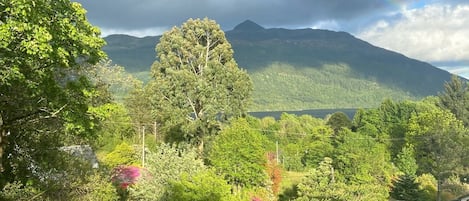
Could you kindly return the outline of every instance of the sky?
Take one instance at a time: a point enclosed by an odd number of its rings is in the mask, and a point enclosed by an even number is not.
[[[165,31],[174,26],[179,26],[189,18],[202,18],[207,17],[216,21],[226,32],[238,24],[248,19],[253,21],[266,28],[287,28],[292,29],[303,28],[324,29],[349,32],[353,35],[374,45],[399,52],[409,57],[428,62],[438,67],[463,76],[469,78],[469,0],[72,0],[80,3],[87,11],[88,20],[94,25],[100,28],[103,36],[114,34],[126,34],[140,37],[160,35]]]

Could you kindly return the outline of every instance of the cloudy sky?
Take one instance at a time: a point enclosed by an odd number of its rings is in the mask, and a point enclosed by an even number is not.
[[[179,26],[189,18],[200,18],[207,17],[215,20],[227,31],[247,19],[251,20],[267,28],[275,27],[290,28],[315,28],[349,32],[359,38],[381,47],[399,52],[409,57],[428,62],[440,67],[469,78],[469,0],[464,0],[73,0],[81,3],[87,11],[88,20],[93,24],[101,28],[103,36],[119,33],[137,36],[159,35],[173,26]]]

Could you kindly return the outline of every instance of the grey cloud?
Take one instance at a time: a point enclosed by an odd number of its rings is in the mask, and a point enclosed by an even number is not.
[[[300,27],[309,26],[317,22],[328,20],[334,20],[343,22],[389,11],[398,8],[381,0],[74,0],[81,3],[88,12],[88,18],[93,24],[106,29],[120,29],[133,30],[144,29],[154,27],[167,27],[178,26],[189,18],[199,18],[208,17],[217,21],[225,29],[231,29],[237,24],[247,19],[252,20],[266,27]]]

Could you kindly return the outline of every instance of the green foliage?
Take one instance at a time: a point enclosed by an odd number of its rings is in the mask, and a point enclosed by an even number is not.
[[[298,185],[302,180],[308,172],[292,172],[284,171],[284,178],[282,184],[281,192],[278,197],[278,201],[288,201],[293,200],[298,197]]]
[[[91,114],[100,121],[100,128],[98,132],[99,135],[97,141],[92,143],[100,147],[107,145],[114,145],[115,147],[115,142],[121,142],[124,140],[131,138],[134,132],[131,119],[123,105],[115,103],[107,103],[99,106],[89,108],[89,113]]]
[[[393,187],[391,192],[390,193],[391,197],[397,200],[408,201],[424,201],[426,200],[421,197],[423,196],[423,192],[419,189],[419,185],[415,180],[415,176],[409,175],[403,175],[399,177],[398,177],[396,181],[394,181]]]
[[[266,117],[260,120],[259,127],[263,134],[268,137],[271,142],[278,142],[279,154],[279,158],[284,168],[288,171],[302,171],[306,167],[316,167],[323,158],[330,155],[333,148],[331,138],[333,134],[333,130],[328,126],[326,126],[324,120],[307,115],[298,116],[282,112],[281,119],[277,121],[271,117]]]
[[[231,121],[229,126],[223,129],[220,133],[214,140],[208,159],[211,165],[212,165],[219,171],[224,174],[227,180],[231,185],[244,187],[259,186],[266,186],[267,176],[265,170],[266,158],[265,158],[267,139],[256,130],[251,129],[246,119],[241,118]]]
[[[276,122],[273,119],[265,118],[261,121],[261,124],[265,134],[273,141],[277,141],[279,145],[280,158],[284,168],[290,171],[301,171],[307,166],[314,167],[326,156],[331,153],[332,148],[330,138],[332,133],[332,129],[325,125],[324,121],[321,119],[314,118],[308,115],[297,116],[292,114],[283,113],[280,120]]]
[[[394,102],[388,99],[382,102],[380,108],[362,109],[357,111],[354,117],[352,130],[364,135],[374,138],[377,142],[385,144],[390,151],[393,162],[397,164],[401,162],[396,160],[406,144],[406,135],[410,118],[417,113],[434,109],[436,108],[430,99],[418,102],[407,101],[399,102]]]
[[[278,138],[284,142],[282,143],[299,143],[303,137],[312,132],[312,127],[307,120],[304,120],[294,114],[282,113],[280,120],[278,122],[280,129],[279,127],[278,134]]]
[[[345,190],[344,201],[352,200],[363,201],[374,200],[381,201],[385,201],[389,200],[389,190],[387,186],[376,185],[372,183],[366,183],[364,184],[349,184],[344,187]]]
[[[360,183],[362,184],[344,182],[339,179],[339,174],[332,165],[333,163],[332,159],[326,157],[319,165],[317,168],[311,170],[304,180],[298,185],[298,193],[299,197],[294,200],[301,201],[315,200],[328,201],[336,201],[359,200],[380,200],[384,201],[388,198],[386,187],[369,183]]]
[[[355,74],[353,70],[349,65],[332,63],[314,66],[310,65],[303,66],[299,66],[292,63],[285,63],[276,62],[270,63],[265,66],[259,66],[258,70],[250,71],[250,75],[254,83],[253,104],[249,109],[255,111],[278,110],[298,110],[316,108],[368,108],[378,106],[385,97],[395,100],[415,100],[422,97],[416,97],[403,90],[377,81],[372,79],[366,79]]]
[[[344,128],[350,129],[352,127],[352,123],[348,116],[345,113],[341,112],[335,112],[337,113],[333,113],[328,119],[326,125],[327,125],[331,126],[334,131],[334,133],[336,133],[340,130]]]
[[[85,11],[79,3],[63,0],[38,0],[33,2],[26,0],[14,0],[0,2],[0,39],[0,95],[0,173],[0,187],[9,182],[21,179],[23,184],[28,180],[34,180],[33,186],[44,181],[40,179],[41,174],[61,168],[60,161],[56,160],[56,150],[66,143],[86,143],[96,137],[96,122],[88,112],[88,107],[94,103],[90,94],[96,93],[97,89],[87,78],[86,72],[90,66],[106,55],[100,48],[105,44],[98,29],[87,22]],[[5,160],[5,156],[15,158],[15,160]],[[38,172],[34,172],[32,166],[37,167]]]
[[[275,153],[271,152],[270,152],[266,154],[267,159],[266,168],[266,172],[271,182],[271,186],[272,192],[274,195],[278,195],[280,190],[280,185],[283,178],[282,173],[283,171],[278,162],[276,158],[276,157]]]
[[[467,195],[469,192],[469,186],[461,181],[461,180],[458,176],[454,175],[452,176],[451,176],[443,182],[441,187],[443,200],[453,200],[462,195]]]
[[[422,192],[423,193],[422,198],[422,200],[436,200],[437,190],[437,181],[433,175],[429,174],[422,174],[416,178],[416,182],[420,184],[419,188]]]
[[[396,103],[390,100],[385,100],[381,105],[378,110],[382,119],[374,124],[379,125],[379,129],[381,134],[380,138],[386,138],[387,135],[391,140],[385,143],[389,146],[392,158],[396,160],[396,157],[401,151],[405,145],[405,136],[410,118],[413,114],[418,112],[419,108],[423,103],[418,102],[404,101]],[[394,161],[395,163],[399,162]]]
[[[256,71],[248,72],[252,80],[254,88],[252,95],[252,103],[248,106],[248,111],[270,111],[316,109],[321,108],[327,109],[334,108],[369,108],[378,107],[385,97],[396,101],[417,100],[424,98],[421,96],[416,96],[397,88],[382,86],[377,87],[377,83],[373,81],[369,81],[365,79],[355,78],[335,73],[322,72],[318,69],[310,68],[292,67],[286,64],[273,64],[261,71]],[[133,73],[134,76],[145,82],[151,74],[148,70],[143,72]],[[327,79],[328,83],[319,84]],[[357,85],[361,87],[353,87]],[[355,85],[349,84],[354,83]]]
[[[18,181],[14,181],[13,183],[7,183],[0,192],[0,198],[1,200],[10,201],[17,201],[15,200],[22,201],[30,200],[34,198],[43,193],[44,192],[40,192],[40,190],[36,189],[30,185],[26,186],[22,184]]]
[[[125,142],[120,143],[122,144],[117,145],[113,151],[106,155],[103,161],[106,166],[112,169],[120,165],[131,165],[138,164],[139,160],[138,155],[136,151],[133,147],[129,145]]]
[[[171,182],[176,182],[180,180],[182,172],[188,175],[196,175],[202,172],[206,169],[201,159],[199,159],[196,149],[186,146],[181,145],[178,147],[165,144],[161,144],[156,150],[150,151],[146,154],[145,163],[146,174],[144,171],[143,177],[134,185],[129,188],[129,200],[145,200],[152,201],[165,200],[164,195],[166,194]]]
[[[80,175],[84,178],[76,178],[68,177],[63,180],[55,181],[59,183],[51,184],[43,189],[33,187],[29,184],[24,185],[17,181],[7,184],[0,192],[0,200],[13,201],[17,200],[21,201],[32,200],[42,200],[46,201],[51,200],[90,201],[98,200],[107,201],[117,201],[118,197],[115,188],[107,177],[103,176],[103,172],[86,172],[90,174]]]
[[[36,183],[31,180],[28,181],[24,184],[19,181],[15,181],[6,185],[0,193],[0,200],[73,200],[116,200],[117,196],[114,188],[107,177],[102,176],[103,172],[96,172],[92,170],[89,162],[78,159],[65,152],[61,152],[61,166],[56,170],[51,170],[47,173],[41,172],[40,176],[44,179],[43,183]]]
[[[154,119],[152,116],[150,100],[148,91],[146,91],[150,89],[145,89],[141,82],[137,81],[133,83],[133,87],[124,99],[124,103],[130,117],[134,126],[134,130],[141,133],[144,126],[147,131],[154,130],[153,126],[150,126],[154,123]],[[162,141],[162,136],[157,140]]]
[[[139,71],[141,72],[137,72],[131,73],[133,77],[134,77],[139,80],[143,82],[143,84],[147,84],[152,78],[151,76],[151,72],[149,71]],[[152,55],[152,60],[154,59],[154,55]],[[154,49],[154,47],[151,48]],[[148,65],[151,66],[151,65],[152,64]],[[153,43],[154,44],[157,42]],[[153,52],[152,54],[154,54]]]
[[[407,136],[407,141],[415,146],[415,151],[418,167],[419,167],[418,172],[423,173],[431,173],[440,180],[452,174],[457,172],[459,167],[463,164],[462,161],[466,153],[464,147],[464,142],[466,130],[463,126],[461,121],[457,120],[453,114],[447,111],[435,107],[434,109],[424,111],[412,116],[409,122]]]
[[[149,85],[153,109],[153,113],[164,131],[169,135],[169,139],[186,139],[204,145],[202,139],[206,136],[214,134],[218,131],[220,123],[231,117],[238,117],[245,114],[252,89],[252,83],[247,73],[238,67],[233,57],[233,51],[222,30],[216,22],[207,18],[195,20],[190,19],[180,27],[176,27],[164,33],[156,48],[159,60],[152,65],[152,80]]]
[[[235,195],[238,200],[243,201],[257,201],[272,200],[276,200],[276,198],[270,190],[269,188],[261,187],[252,187],[250,188],[246,188],[242,189],[241,193],[236,195]]]
[[[217,175],[214,171],[210,170],[206,170],[193,175],[189,175],[186,173],[182,173],[180,180],[170,182],[170,187],[168,187],[168,193],[164,200],[173,201],[225,201],[234,200],[234,198],[231,194],[231,187],[221,176]]]
[[[382,121],[381,116],[379,110],[375,109],[358,109],[353,119],[352,126],[353,124],[353,130],[360,133],[371,137],[376,138],[385,137],[379,135],[386,135],[381,132],[380,127],[381,129]]]
[[[345,135],[342,143],[339,144],[334,155],[334,166],[340,175],[339,179],[349,185],[357,185],[353,188],[358,188],[357,191],[367,190],[360,188],[365,184],[373,186],[373,188],[368,189],[368,194],[376,194],[376,196],[386,198],[388,193],[388,187],[391,183],[391,178],[394,173],[394,171],[390,161],[390,156],[384,144],[378,143],[369,137],[361,135],[357,133],[350,132]]]
[[[409,144],[407,146],[403,147],[402,151],[397,155],[396,163],[396,167],[406,175],[411,176],[415,176],[417,171],[418,167],[415,157],[415,153],[413,145]]]
[[[96,200],[105,201],[115,201],[119,200],[118,195],[114,186],[110,181],[110,179],[99,172],[94,173],[86,176],[86,182],[83,184],[78,186],[76,190],[72,193],[71,200],[74,201],[92,201]]]
[[[301,159],[303,166],[311,168],[311,167],[315,167],[321,162],[324,157],[331,156],[333,152],[334,148],[332,142],[333,130],[327,126],[318,126],[313,130],[312,137],[306,137],[305,142],[303,146],[304,150],[304,154]]]
[[[112,64],[112,61],[108,60],[103,60],[93,66],[93,68],[88,71],[88,76],[93,83],[98,83],[109,89],[107,90],[115,101],[119,103],[122,103],[125,97],[130,91],[134,89],[134,86],[140,83],[140,79],[135,77],[131,74],[125,71],[124,67]]]
[[[454,114],[457,119],[461,120],[466,127],[469,126],[469,89],[467,85],[467,81],[464,81],[455,75],[453,75],[450,82],[446,82],[444,86],[444,93],[438,95],[439,100],[438,104],[441,108],[446,109],[450,111]]]
[[[316,108],[366,108],[377,107],[385,97],[399,101],[408,99],[417,100],[427,95],[435,94],[442,89],[442,85],[445,80],[449,80],[450,74],[425,63],[410,59],[386,50],[372,46],[346,33],[321,30],[309,30],[261,29],[261,31],[241,30],[226,31],[226,35],[235,52],[235,58],[240,66],[248,70],[252,78],[254,85],[253,106],[249,109],[254,111],[275,110],[294,110]],[[154,48],[147,44],[154,44],[160,36],[140,38],[119,35],[105,37],[109,44],[105,50],[113,60],[133,71],[144,71],[150,66],[154,59]]]
[[[336,174],[332,165],[332,159],[327,157],[323,159],[316,169],[312,169],[306,177],[298,186],[298,193],[299,197],[295,200],[321,200],[325,201],[330,200],[340,200],[344,193],[340,183],[336,182]]]
[[[286,170],[291,171],[303,171],[304,167],[302,161],[303,158],[305,153],[303,152],[305,151],[301,145],[299,144],[293,143],[289,143],[285,145],[284,144],[281,148],[282,152],[282,160],[283,166]]]

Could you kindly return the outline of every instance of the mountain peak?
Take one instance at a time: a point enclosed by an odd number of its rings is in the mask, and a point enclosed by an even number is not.
[[[261,26],[250,20],[247,20],[243,22],[234,27],[233,31],[234,30],[239,31],[257,31],[264,30],[264,27]]]

